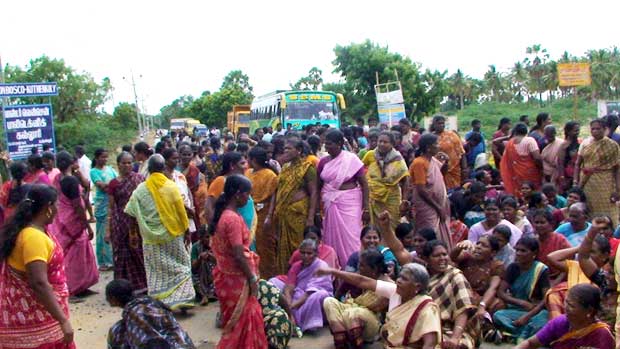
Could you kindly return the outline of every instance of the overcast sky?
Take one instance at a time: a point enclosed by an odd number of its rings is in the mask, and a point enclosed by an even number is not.
[[[515,61],[523,59],[527,46],[540,42],[555,59],[565,51],[581,56],[587,49],[620,46],[620,1],[550,1],[538,0],[502,1],[342,1],[233,1],[152,1],[124,0],[27,1],[9,0],[3,2],[0,29],[0,54],[3,64],[26,65],[30,59],[45,55],[63,59],[76,70],[89,72],[98,80],[109,76],[114,86],[113,100],[105,106],[110,113],[114,102],[134,101],[130,86],[123,77],[129,78],[131,69],[136,77],[138,95],[143,98],[147,112],[152,114],[181,95],[198,95],[205,90],[215,91],[220,87],[223,77],[231,70],[240,69],[247,74],[256,94],[260,95],[276,89],[285,89],[315,66],[323,70],[325,82],[339,80],[333,73],[334,46],[362,42],[367,38],[409,57],[427,68],[454,71],[460,67],[468,76],[481,77],[491,63],[503,71],[508,70]]]

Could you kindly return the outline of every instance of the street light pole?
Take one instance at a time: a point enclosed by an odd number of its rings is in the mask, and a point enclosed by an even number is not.
[[[134,77],[133,72],[134,71],[130,70],[134,95],[136,114],[137,112],[137,118],[140,137],[142,137],[144,129],[143,126],[138,103],[138,99],[137,94],[135,81]]]

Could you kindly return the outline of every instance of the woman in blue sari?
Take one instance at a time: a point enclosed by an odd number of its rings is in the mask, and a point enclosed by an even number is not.
[[[94,197],[94,213],[96,220],[96,254],[99,270],[104,271],[111,270],[113,265],[113,256],[111,246],[108,242],[104,241],[105,234],[108,228],[108,220],[109,198],[107,191],[108,185],[111,181],[117,177],[117,173],[111,166],[107,165],[108,157],[108,152],[104,149],[100,148],[95,150],[93,164],[90,173],[91,181],[95,184],[96,190]]]
[[[516,253],[515,262],[509,265],[501,284],[498,293],[499,298],[507,304],[507,309],[496,311],[493,317],[494,324],[507,335],[519,339],[528,339],[544,326],[547,321],[548,313],[544,306],[544,297],[549,287],[548,266],[536,260],[539,248],[539,242],[533,237],[522,237],[515,246]]]

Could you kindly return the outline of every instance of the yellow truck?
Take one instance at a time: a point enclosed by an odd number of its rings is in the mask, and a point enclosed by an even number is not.
[[[250,105],[234,105],[231,111],[227,112],[227,127],[230,132],[232,132],[235,137],[242,133],[249,133],[249,124],[250,112],[251,110]]]

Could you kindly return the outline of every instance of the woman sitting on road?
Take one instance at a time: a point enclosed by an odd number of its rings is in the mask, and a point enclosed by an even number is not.
[[[299,248],[301,260],[292,265],[288,273],[286,284],[275,277],[269,281],[282,290],[286,300],[292,310],[295,322],[302,332],[319,329],[324,325],[323,321],[322,304],[324,299],[333,295],[333,287],[331,278],[324,276],[316,276],[315,273],[319,268],[328,268],[327,264],[317,257],[318,250],[316,241],[309,239],[303,240]]]
[[[404,264],[396,284],[392,282],[373,279],[359,274],[333,269],[322,269],[316,272],[320,275],[329,274],[361,289],[372,291],[377,295],[389,299],[389,309],[381,333],[385,349],[410,347],[415,348],[436,348],[441,341],[441,320],[439,314],[439,308],[426,293],[429,283],[429,275],[424,267],[416,263]],[[353,346],[350,348],[361,348],[361,346]],[[388,217],[387,225],[391,224]],[[347,348],[342,346],[336,348]]]
[[[479,238],[485,235],[491,235],[495,227],[501,224],[509,227],[511,231],[510,243],[513,247],[521,237],[523,232],[517,228],[517,227],[505,219],[502,219],[499,207],[499,203],[495,200],[485,200],[484,206],[485,220],[475,224],[469,229],[468,240],[475,244],[479,239]]]
[[[539,248],[539,243],[535,238],[525,237],[520,239],[516,246],[516,261],[507,268],[498,292],[499,298],[507,304],[507,309],[497,311],[492,318],[497,327],[509,335],[518,338],[528,338],[541,328],[547,320],[548,311],[544,309],[544,296],[549,287],[548,267],[536,259]]]
[[[601,296],[598,288],[588,284],[579,284],[570,289],[566,301],[566,314],[552,320],[533,336],[518,345],[516,349],[533,349],[543,347],[554,349],[591,348],[602,349],[611,349],[615,347],[614,338],[607,325],[597,319],[596,313],[601,309]]]
[[[341,302],[335,298],[329,297],[324,300],[323,308],[334,338],[334,344],[336,348],[359,347],[365,342],[372,342],[379,332],[381,325],[381,314],[387,310],[388,304],[387,299],[381,297],[371,290],[365,290],[361,295],[355,298],[348,298],[345,302]],[[383,255],[379,252],[373,249],[362,252],[359,267],[359,274],[370,279],[388,282],[394,282],[386,275],[387,271]]]

